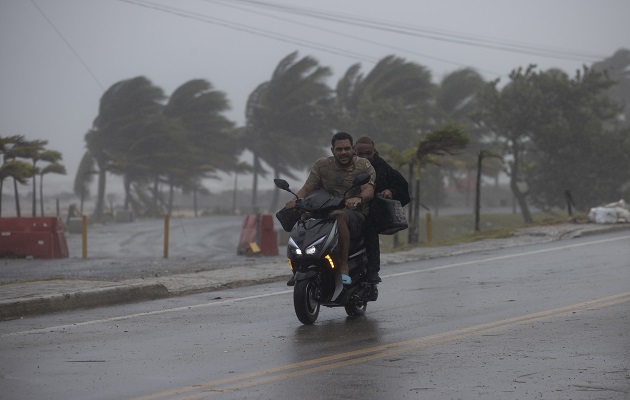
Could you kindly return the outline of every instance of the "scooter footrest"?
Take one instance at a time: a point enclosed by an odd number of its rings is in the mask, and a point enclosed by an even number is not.
[[[367,284],[362,296],[365,301],[376,301],[378,298],[378,290],[377,285],[371,284]]]

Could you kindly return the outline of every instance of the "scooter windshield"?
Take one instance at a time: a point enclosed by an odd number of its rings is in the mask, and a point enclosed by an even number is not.
[[[337,197],[333,196],[326,192],[322,190],[316,190],[303,199],[299,207],[306,211],[310,211],[311,212],[335,208],[339,208],[342,203],[344,199],[341,197]]]

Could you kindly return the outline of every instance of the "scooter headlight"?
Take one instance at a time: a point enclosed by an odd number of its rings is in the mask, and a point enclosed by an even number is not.
[[[322,237],[314,242],[310,245],[303,251],[299,248],[297,244],[294,242],[292,238],[289,238],[289,242],[288,244],[292,253],[299,256],[304,255],[316,255],[321,249],[324,243],[326,236],[322,236]]]
[[[325,236],[324,236],[314,242],[309,246],[306,248],[305,253],[308,255],[312,255],[317,254],[320,250],[324,242],[325,238]]]
[[[300,249],[292,238],[289,238],[288,244],[292,252],[296,255],[302,255],[302,253],[301,249]]]

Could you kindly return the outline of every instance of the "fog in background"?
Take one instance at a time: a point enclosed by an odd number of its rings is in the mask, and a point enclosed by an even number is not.
[[[116,82],[142,75],[164,90],[167,97],[179,86],[192,79],[207,79],[218,90],[225,92],[233,109],[225,115],[239,125],[243,124],[246,98],[262,82],[268,80],[280,60],[297,49],[300,57],[311,56],[334,71],[329,83],[332,88],[349,67],[358,62],[366,74],[381,58],[392,54],[428,67],[437,83],[446,74],[464,67],[475,67],[487,80],[499,78],[505,83],[511,70],[535,63],[540,69],[559,68],[574,76],[576,70],[611,56],[620,48],[630,48],[630,2],[623,0],[532,0],[528,1],[496,0],[443,0],[439,2],[418,0],[345,0],[295,1],[183,0],[174,1],[116,0],[0,0],[0,136],[23,135],[29,140],[49,140],[48,148],[62,152],[69,175],[48,175],[44,183],[47,196],[61,192],[71,192],[75,174],[85,148],[84,136],[98,113],[99,101],[104,91]],[[227,176],[219,181],[208,181],[207,186],[213,191],[232,190],[235,178]],[[238,188],[252,188],[249,176],[238,176]],[[108,179],[108,191],[123,191],[116,179]],[[272,187],[271,180],[262,182],[260,188]]]

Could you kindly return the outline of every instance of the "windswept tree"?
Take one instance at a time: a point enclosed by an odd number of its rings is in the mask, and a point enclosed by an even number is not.
[[[66,175],[66,169],[64,165],[59,162],[62,160],[62,153],[58,151],[54,150],[46,150],[41,152],[39,156],[40,160],[47,163],[43,168],[39,168],[38,172],[40,177],[40,186],[39,190],[40,200],[40,216],[44,216],[44,208],[43,179],[45,175],[53,173],[55,174]]]
[[[261,160],[268,164],[273,171],[274,179],[283,176],[294,178],[293,170],[304,168],[312,163],[316,157],[323,155],[323,149],[329,141],[332,123],[330,117],[332,102],[332,91],[324,81],[331,73],[329,68],[320,66],[316,59],[309,57],[298,58],[298,53],[294,52],[282,59],[274,71],[270,80],[259,85],[250,96],[248,100],[246,114],[247,123],[245,131],[245,142],[248,148],[254,155],[254,185],[253,208],[256,208],[257,175],[261,173]],[[278,208],[279,193],[276,189],[269,209],[272,211]]]
[[[24,162],[18,159],[31,159],[35,148],[38,144],[26,140],[21,136],[16,136],[17,140],[9,145],[4,153],[5,163],[8,159],[10,175],[13,179],[14,192],[16,209],[16,215],[21,218],[21,211],[18,188],[18,184],[26,185],[28,182],[28,178],[33,178],[36,172],[36,170],[33,164],[24,165]]]
[[[5,137],[0,137],[0,153],[2,156],[2,164],[0,164],[0,216],[2,216],[2,203],[1,198],[3,195],[3,189],[5,178],[12,178],[15,186],[15,194],[16,214],[19,218],[21,215],[19,199],[17,189],[17,183],[24,184],[28,183],[28,179],[32,174],[32,165],[24,161],[16,159],[17,157],[13,149],[22,145],[25,141],[24,137],[20,135]]]
[[[189,81],[177,88],[165,105],[163,92],[143,76],[114,84],[102,97],[100,111],[93,128],[86,136],[89,152],[98,167],[99,179],[97,204],[95,214],[102,213],[105,189],[105,176],[108,171],[122,176],[125,193],[124,207],[144,205],[150,215],[161,214],[162,207],[172,210],[174,189],[179,188],[185,191],[203,190],[202,179],[212,178],[217,171],[230,171],[235,167],[240,150],[233,134],[233,123],[221,114],[230,108],[224,92],[215,91],[209,82],[199,79]],[[167,185],[169,193],[168,200],[164,201],[161,194],[161,185]],[[137,192],[152,187],[150,199],[144,194]],[[132,188],[136,188],[136,199],[132,199]]]
[[[544,98],[543,93],[536,89],[533,83],[535,79],[535,66],[531,65],[526,69],[519,68],[510,74],[510,81],[503,89],[498,88],[499,80],[491,81],[482,92],[480,98],[480,120],[495,136],[497,141],[503,148],[502,153],[506,162],[506,172],[510,178],[510,189],[520,208],[525,223],[534,222],[527,200],[527,190],[525,186],[523,169],[526,168],[526,154],[532,149],[531,136],[537,122],[537,116]]]
[[[630,181],[630,126],[617,123],[623,111],[623,105],[614,101],[610,96],[610,88],[616,84],[602,72],[585,68],[570,79],[563,71],[553,70],[537,73],[533,85],[543,93],[543,99],[539,105],[540,109],[532,118],[536,118],[538,122],[531,133],[531,140],[536,150],[528,154],[528,168],[523,171],[528,190],[528,199],[534,205],[543,209],[566,207],[565,191],[569,190],[579,210],[586,211],[591,207],[623,198],[623,186]]]
[[[486,132],[474,121],[473,117],[478,107],[479,92],[485,87],[486,83],[480,74],[472,68],[463,68],[445,75],[435,89],[435,103],[433,107],[432,118],[437,126],[452,125],[458,125],[465,126],[470,138],[470,143],[459,155],[455,162],[447,162],[439,168],[428,168],[424,173],[423,185],[427,189],[427,183],[432,181],[435,185],[429,191],[434,197],[432,202],[437,214],[443,187],[442,183],[446,177],[460,190],[465,191],[467,203],[471,197],[473,186],[472,186],[478,150],[492,148],[491,138],[486,137]],[[489,159],[485,170],[486,174],[496,178],[501,170],[501,164]]]
[[[139,168],[145,170],[145,176],[149,177],[152,185],[152,206],[149,214],[158,216],[163,214],[163,208],[169,216],[172,210],[174,187],[182,185],[185,180],[192,176],[191,172],[197,154],[191,154],[191,146],[187,139],[185,130],[178,121],[170,120],[158,120],[152,125],[147,126],[128,151],[131,164],[137,167],[133,169],[137,172]],[[162,197],[160,187],[163,183],[168,186],[168,198],[165,202]]]
[[[14,148],[14,154],[21,158],[28,159],[31,161],[32,183],[32,217],[37,216],[37,197],[38,189],[36,183],[38,174],[40,178],[39,192],[40,200],[40,216],[43,216],[43,185],[42,183],[43,175],[50,173],[66,174],[65,167],[58,162],[62,160],[62,155],[59,151],[46,149],[48,142],[47,140],[34,140],[30,141],[26,141]],[[43,169],[38,166],[39,161],[49,163]]]
[[[434,86],[431,81],[431,74],[424,66],[393,56],[383,58],[366,76],[360,73],[360,64],[355,64],[349,68],[336,86],[335,121],[336,128],[353,133],[358,132],[362,135],[369,136],[378,143],[387,142],[400,150],[417,145],[421,132],[431,127],[431,111],[434,100]]]
[[[614,82],[607,91],[611,99],[622,107],[621,113],[613,120],[608,122],[621,126],[630,127],[630,49],[622,49],[615,52],[612,56],[592,65],[592,69],[599,72],[605,73],[610,80]]]
[[[471,123],[471,114],[476,111],[478,94],[486,83],[481,75],[475,70],[471,68],[463,68],[447,74],[436,88],[436,99],[434,111],[434,117],[439,125],[449,124],[463,124],[467,125]]]
[[[238,155],[241,151],[240,144],[234,130],[234,123],[223,115],[230,107],[225,93],[214,89],[213,85],[208,80],[196,79],[187,82],[176,89],[172,94],[163,111],[165,117],[181,125],[189,149],[183,149],[181,155],[181,163],[187,165],[186,169],[175,175],[179,176],[174,182],[187,191],[191,191],[195,200],[195,215],[197,214],[196,207],[197,192],[204,189],[202,183],[203,179],[216,177],[218,171],[234,171],[238,164]]]
[[[499,91],[496,80],[486,88],[481,103],[481,123],[496,135],[496,139],[503,146],[511,190],[519,205],[525,222],[532,222],[529,202],[541,208],[560,207],[566,204],[565,191],[569,190],[577,201],[578,209],[585,210],[602,202],[610,202],[623,194],[622,188],[630,179],[628,129],[614,122],[619,119],[622,108],[610,100],[607,91],[615,83],[608,79],[605,74],[585,67],[572,79],[560,70],[536,71],[533,65],[525,70],[519,68],[511,73],[509,83]]]
[[[49,142],[46,140],[33,140],[31,141],[26,141],[22,144],[14,148],[14,152],[18,157],[31,160],[32,166],[32,174],[31,178],[32,186],[32,217],[37,216],[37,195],[36,176],[39,174],[40,170],[37,166],[38,161],[41,159],[41,154],[45,151],[45,147]]]
[[[94,159],[89,152],[85,152],[81,160],[75,177],[73,189],[74,194],[80,199],[80,204],[79,211],[83,214],[84,203],[86,199],[88,199],[90,195],[90,186],[94,179],[95,174],[97,174]]]
[[[98,115],[93,124],[92,128],[86,135],[87,148],[97,164],[99,173],[96,205],[94,213],[97,220],[102,219],[105,199],[106,175],[112,163],[116,163],[124,159],[130,147],[137,143],[139,136],[146,132],[147,126],[155,123],[161,116],[165,97],[162,89],[152,84],[147,78],[142,76],[121,81],[113,85],[105,92],[101,98]]]
[[[416,243],[419,239],[420,185],[420,175],[423,168],[430,164],[440,165],[439,157],[458,155],[469,143],[469,135],[463,126],[459,125],[448,125],[431,132],[422,137],[415,153],[416,158],[414,168],[417,168],[415,187],[412,196],[410,222],[409,243]]]

